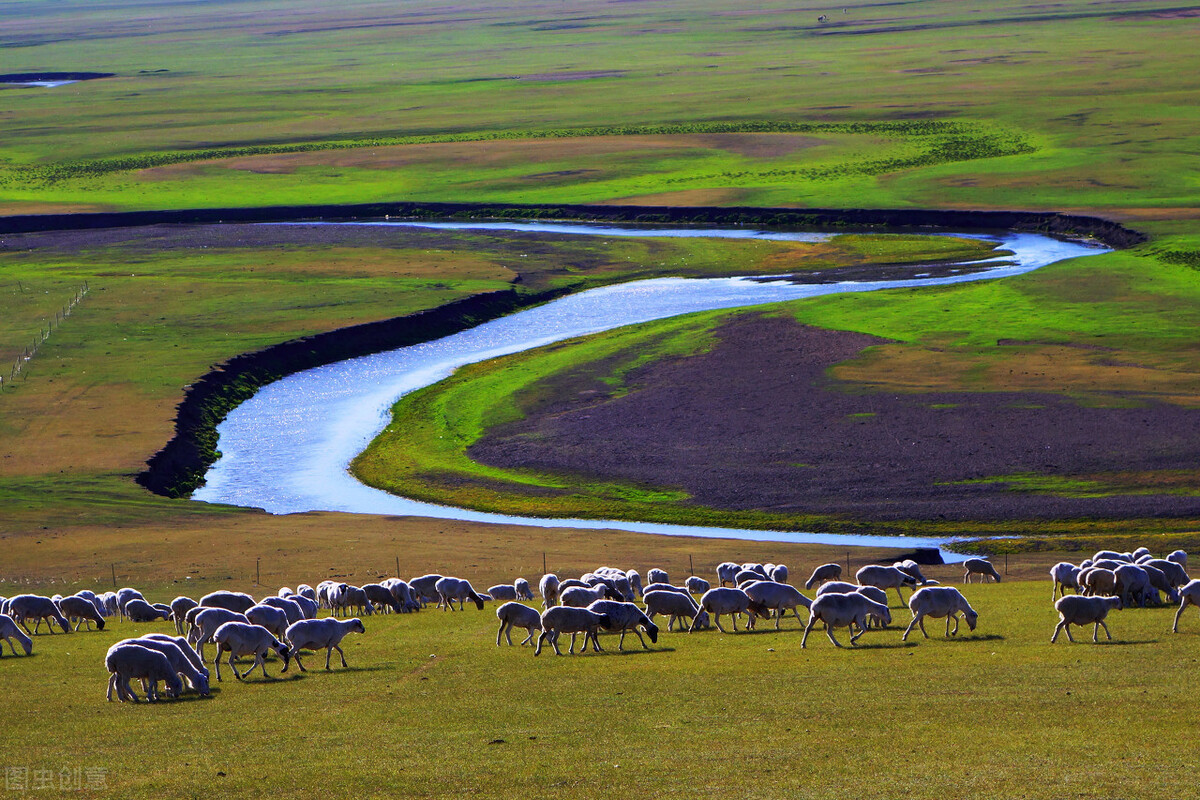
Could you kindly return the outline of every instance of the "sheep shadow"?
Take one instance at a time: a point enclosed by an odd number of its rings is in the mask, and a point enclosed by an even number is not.
[[[950,636],[948,637],[943,634],[938,636],[930,635],[930,641],[936,640],[953,643],[962,642],[977,642],[1005,640],[1005,636],[997,634],[978,634]]]
[[[910,641],[906,642],[901,641],[890,644],[886,643],[870,643],[866,644],[858,643],[847,644],[843,645],[843,649],[856,650],[868,650],[885,649],[883,650],[914,648],[919,645],[915,642]]]
[[[671,647],[655,647],[648,649],[643,649],[639,647],[638,649],[620,650],[613,648],[602,651],[603,654],[609,654],[619,656],[631,656],[652,655],[660,653],[668,653],[675,652],[675,648]]]

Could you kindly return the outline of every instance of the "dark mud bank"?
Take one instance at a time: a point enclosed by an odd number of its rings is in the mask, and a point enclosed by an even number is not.
[[[529,204],[413,203],[376,203],[349,205],[286,206],[72,214],[23,215],[0,218],[0,233],[14,233],[170,224],[212,224],[226,222],[277,222],[281,221],[378,219],[389,217],[404,219],[524,219],[537,220],[560,219],[629,223],[782,226],[835,231],[853,229],[881,231],[942,230],[969,231],[1019,231],[1070,236],[1089,236],[1113,248],[1127,248],[1146,241],[1145,235],[1110,220],[1086,216],[1020,211],[985,211],[918,209],[817,209],[795,208],[635,206]]]
[[[513,311],[527,304],[550,299],[546,297],[520,297],[514,289],[477,295],[411,315],[344,328],[286,342],[235,357],[219,365],[184,390],[184,398],[177,408],[175,436],[147,462],[147,469],[137,476],[137,483],[155,493],[175,498],[187,496],[203,482],[206,471],[218,459],[216,427],[232,409],[255,393],[259,388],[286,375],[331,363],[444,337]]]

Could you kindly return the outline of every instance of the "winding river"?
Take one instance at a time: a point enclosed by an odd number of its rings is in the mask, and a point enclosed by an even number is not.
[[[941,277],[910,280],[806,285],[745,279],[654,279],[592,289],[498,319],[442,339],[311,369],[276,381],[236,408],[218,428],[220,459],[207,473],[205,485],[194,492],[193,500],[262,508],[275,515],[319,510],[410,516],[547,527],[624,530],[644,533],[856,546],[941,547],[948,539],[911,537],[861,536],[719,528],[621,521],[519,517],[430,504],[399,497],[361,484],[346,471],[349,463],[388,424],[391,405],[404,394],[439,381],[460,366],[603,330],[697,311],[758,305],[833,293],[945,284],[1018,275],[1064,259],[1107,252],[1102,248],[1030,234],[1011,234],[994,237],[979,236],[1016,255],[997,258],[994,268]],[[691,229],[664,230],[536,223],[333,223],[530,231],[565,235],[634,236],[692,236],[815,240],[823,234]],[[948,562],[960,558],[943,550]]]

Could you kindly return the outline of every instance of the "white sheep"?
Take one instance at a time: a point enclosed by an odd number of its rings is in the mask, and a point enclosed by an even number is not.
[[[668,617],[668,631],[672,630],[674,624],[678,621],[682,631],[684,624],[684,619],[692,620],[700,617],[697,627],[708,628],[711,624],[707,612],[701,610],[698,604],[689,594],[670,591],[647,591],[643,597],[647,617],[652,620],[658,614],[662,614]]]
[[[1180,605],[1175,615],[1172,631],[1178,634],[1178,626],[1181,616],[1188,605],[1195,605],[1200,609],[1200,579],[1191,581],[1179,590],[1180,600]]]
[[[1166,560],[1179,564],[1182,567],[1186,568],[1187,562],[1187,552],[1181,549],[1177,549],[1166,556]]]
[[[1142,567],[1132,564],[1123,564],[1114,571],[1115,579],[1115,594],[1121,597],[1124,606],[1132,606],[1135,602],[1144,608],[1149,596],[1156,593],[1151,585],[1149,575]]]
[[[53,633],[52,621],[58,623],[63,632],[71,633],[71,627],[51,598],[32,594],[21,594],[8,599],[5,604],[7,614],[31,635],[39,631],[41,622],[45,619],[49,632]],[[29,619],[36,619],[35,629],[31,632],[24,622]]]
[[[124,587],[116,591],[116,605],[123,618],[125,615],[125,607],[128,602],[133,599],[140,599],[144,601],[145,599],[141,592],[130,587]]]
[[[1165,559],[1155,559],[1145,563],[1156,568],[1163,572],[1172,586],[1177,588],[1186,585],[1190,579],[1183,565],[1174,561],[1170,561]]]
[[[164,610],[140,598],[133,598],[128,601],[123,608],[125,616],[133,623],[145,623],[170,619],[170,609]]]
[[[759,563],[749,562],[741,565],[741,570],[754,572],[760,576],[764,580],[769,580],[770,578],[766,565]]]
[[[727,583],[736,585],[735,577],[741,569],[741,565],[733,562],[721,562],[717,567],[718,585],[723,586]]]
[[[489,587],[486,592],[493,600],[516,601],[518,598],[518,593],[514,585],[500,584]]]
[[[830,581],[818,587],[816,592],[816,596],[832,593],[844,594],[853,592],[861,588],[858,584],[842,581]]]
[[[17,654],[16,647],[13,643],[14,638],[20,643],[26,655],[32,655],[32,639],[22,631],[14,619],[6,614],[0,614],[0,638],[8,642],[13,655]],[[3,648],[0,646],[0,657],[3,657]]]
[[[266,597],[260,605],[270,606],[282,611],[285,615],[288,624],[307,618],[315,617],[316,611],[316,603],[300,595],[292,595],[286,598],[276,597]]]
[[[914,578],[918,585],[925,585],[926,579],[917,563],[911,559],[905,559],[905,560],[894,562],[893,566],[908,574]]]
[[[522,645],[529,643],[541,630],[541,614],[535,609],[517,601],[511,601],[503,604],[496,609],[496,615],[500,622],[497,634],[497,646],[499,646],[502,634],[507,640],[509,645],[513,644],[511,637],[511,628],[516,627],[526,629],[528,634]]]
[[[351,613],[370,615],[374,613],[375,609],[362,587],[342,583],[330,590],[330,601],[334,614],[340,616],[347,616]]]
[[[137,638],[144,640],[157,640],[175,644],[195,669],[207,680],[209,676],[209,672],[198,653],[191,646],[184,637],[173,637],[167,634],[159,633],[148,633]]]
[[[1116,575],[1112,570],[1096,567],[1091,567],[1080,572],[1079,582],[1085,596],[1110,596],[1116,593]]]
[[[146,636],[123,640],[112,647],[118,647],[125,644],[134,644],[163,653],[167,658],[175,672],[202,696],[210,696],[209,671],[201,664],[198,668],[193,659],[197,655],[184,641],[182,645],[169,637]],[[117,676],[110,676],[110,682],[115,681]],[[148,688],[144,682],[143,687],[148,693]]]
[[[404,607],[389,587],[379,583],[366,583],[361,588],[368,603],[379,607],[381,613],[386,613],[390,610],[400,614],[404,611]],[[303,618],[303,613],[295,619],[289,618],[289,624]]]
[[[146,682],[147,700],[158,700],[157,683],[162,680],[168,697],[178,697],[182,692],[182,682],[167,656],[160,652],[138,644],[123,644],[109,649],[105,659],[105,665],[109,672],[107,699],[111,702],[114,687],[120,700],[132,699],[136,703],[139,699],[130,686],[130,680],[136,678]]]
[[[291,623],[285,611],[274,606],[263,604],[258,604],[247,610],[245,615],[249,623],[263,627],[278,638],[282,638],[287,628]]]
[[[609,588],[603,584],[599,584],[590,588],[573,586],[561,591],[559,598],[562,605],[579,608],[585,608],[597,600],[605,599],[609,593]]]
[[[1060,598],[1054,605],[1060,616],[1060,621],[1055,629],[1050,643],[1055,643],[1058,633],[1065,630],[1070,641],[1074,641],[1069,628],[1071,624],[1081,625],[1094,624],[1093,641],[1098,643],[1098,628],[1103,626],[1110,641],[1112,636],[1104,620],[1111,609],[1121,610],[1123,605],[1120,597],[1105,597],[1072,595]]]
[[[692,594],[699,594],[701,595],[711,589],[711,585],[708,581],[697,576],[689,576],[685,582],[685,588]]]
[[[390,578],[381,582],[390,592],[405,614],[421,610],[421,603],[415,592],[407,582],[398,578]],[[315,618],[316,614],[308,614],[305,618]]]
[[[1066,596],[1068,588],[1075,589],[1077,593],[1080,589],[1078,578],[1082,570],[1075,565],[1068,562],[1058,562],[1051,568],[1050,573],[1053,582],[1052,601],[1059,596]]]
[[[742,589],[727,587],[716,587],[705,593],[699,601],[700,608],[708,613],[720,631],[726,633],[720,623],[720,616],[726,614],[731,616],[734,632],[737,632],[737,614],[747,613],[747,630],[752,628],[756,616],[765,619],[769,618],[771,612],[760,603],[753,600]],[[689,628],[690,633],[700,626],[698,614]]]
[[[254,598],[246,593],[221,590],[207,594],[198,601],[201,606],[222,608],[244,614],[247,609],[257,604]]]
[[[884,605],[888,605],[888,598],[886,591],[873,586],[857,586],[851,591],[862,595],[873,601]],[[887,627],[887,624],[877,617],[871,617],[868,621],[872,620],[881,628]],[[832,583],[825,585],[833,585]]]
[[[888,606],[873,601],[859,593],[840,594],[836,593],[828,593],[818,596],[811,604],[809,621],[805,628],[801,643],[802,648],[806,647],[807,636],[818,621],[824,623],[828,637],[835,646],[842,647],[833,635],[833,628],[857,626],[859,631],[849,637],[852,644],[866,631],[872,617],[880,619],[885,624],[891,624],[891,616]]]
[[[635,570],[628,570],[626,576],[630,583],[631,589],[636,592],[638,597],[644,596],[643,583],[640,573]]]
[[[435,583],[435,587],[440,599],[439,606],[446,610],[454,611],[453,601],[457,600],[460,604],[459,610],[463,609],[465,601],[469,599],[474,602],[478,610],[482,610],[484,606],[484,600],[473,588],[468,580],[452,577],[444,577]]]
[[[220,661],[221,652],[229,651],[228,663],[238,680],[244,680],[256,667],[260,667],[264,678],[269,677],[265,670],[265,659],[268,653],[275,652],[284,660],[284,671],[288,664],[289,647],[281,642],[264,627],[246,622],[232,621],[222,624],[215,632],[212,638],[217,650],[214,660],[217,680],[221,682]],[[236,670],[235,658],[243,656],[254,655],[254,661],[244,674]]]
[[[946,618],[946,636],[957,635],[959,624],[958,614],[962,613],[971,631],[976,629],[978,615],[958,589],[945,586],[936,586],[919,589],[910,596],[908,605],[913,614],[913,618],[902,636],[902,641],[906,641],[908,635],[915,625],[919,627],[925,638],[929,638],[923,622],[924,617]],[[951,633],[950,620],[954,619],[954,629]]]
[[[547,573],[540,579],[539,586],[539,592],[543,598],[542,607],[546,609],[558,604],[558,600],[560,584],[560,579],[553,573]]]
[[[290,654],[302,671],[307,671],[300,660],[299,654],[301,649],[319,650],[324,647],[327,651],[325,670],[330,670],[331,653],[335,649],[339,652],[343,668],[348,667],[340,642],[350,632],[365,633],[365,628],[360,619],[339,620],[331,618],[304,620],[293,624],[286,630],[286,639],[291,643]],[[286,659],[282,672],[287,672],[288,666]]]
[[[181,636],[185,634],[184,623],[188,611],[199,606],[198,601],[186,596],[179,596],[171,601],[170,606],[172,619],[174,620],[177,632]]]
[[[611,633],[620,633],[618,650],[623,652],[623,640],[626,632],[632,630],[638,637],[644,649],[649,649],[642,637],[639,627],[646,631],[652,642],[656,644],[659,630],[657,625],[647,617],[645,613],[633,603],[615,600],[598,600],[588,606],[588,610],[600,615],[604,618],[600,628]]]
[[[1143,563],[1138,566],[1147,574],[1151,587],[1156,593],[1161,592],[1167,595],[1169,602],[1174,603],[1179,602],[1180,598],[1179,593],[1171,584],[1165,573],[1147,563]]]
[[[652,568],[647,571],[646,579],[647,583],[669,583],[669,577],[667,571],[657,568]]]
[[[598,642],[598,631],[605,620],[603,616],[584,608],[565,606],[554,606],[543,612],[541,616],[542,632],[539,636],[534,655],[539,656],[543,645],[549,639],[557,655],[562,655],[558,645],[558,638],[563,633],[571,633],[569,653],[573,654],[577,634],[584,633],[584,639],[581,653],[586,652],[588,641],[592,641],[594,653],[603,651]]]
[[[201,606],[189,613],[196,613],[188,638],[189,643],[193,645],[203,660],[204,656],[204,645],[211,640],[217,629],[227,622],[236,621],[249,624],[249,620],[243,614],[222,608]]]
[[[440,598],[435,587],[438,581],[445,577],[440,574],[432,573],[411,579],[409,583],[410,588],[416,593],[418,599],[423,605],[429,602],[439,602]]]
[[[855,573],[856,580],[859,585],[875,586],[885,591],[889,589],[895,589],[902,605],[905,603],[900,587],[907,586],[913,589],[917,580],[911,575],[895,567],[878,565],[869,565],[861,568]]]
[[[741,588],[748,584],[765,580],[769,580],[769,578],[765,578],[762,574],[756,571],[743,569],[738,572],[735,577],[736,587]]]
[[[775,564],[769,571],[770,580],[779,583],[787,583],[789,575],[789,571],[787,566],[782,564]]]
[[[517,599],[532,601],[534,597],[531,587],[528,581],[522,577],[518,577],[514,582],[513,586],[517,593]]]
[[[754,601],[766,608],[776,612],[776,630],[780,630],[780,624],[782,619],[790,609],[802,628],[806,623],[799,617],[798,607],[802,606],[808,609],[813,602],[793,587],[787,584],[770,581],[758,581],[744,587],[745,593]]]
[[[981,582],[986,582],[990,576],[996,583],[1001,582],[1001,577],[992,564],[987,559],[981,558],[969,558],[964,561],[963,564],[965,570],[963,579],[964,583],[970,583],[973,575],[979,575]]]
[[[86,629],[90,631],[93,622],[99,631],[105,628],[105,621],[94,604],[86,598],[77,595],[63,598],[58,604],[60,612],[69,620],[73,619],[77,620],[74,630],[77,631],[81,625],[86,623]]]

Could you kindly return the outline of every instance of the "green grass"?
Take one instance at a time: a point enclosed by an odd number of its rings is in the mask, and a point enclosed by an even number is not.
[[[8,693],[38,701],[9,704],[5,764],[38,769],[105,767],[108,790],[90,795],[155,798],[227,791],[242,794],[336,785],[338,793],[357,796],[504,797],[604,786],[620,794],[673,795],[682,784],[701,797],[748,790],[751,797],[843,797],[868,785],[877,796],[956,797],[1104,798],[1124,795],[1185,796],[1190,792],[1194,707],[1200,696],[1193,679],[1200,625],[1193,610],[1177,636],[1169,633],[1173,609],[1132,609],[1110,615],[1113,643],[1091,644],[1090,631],[1076,630],[1076,644],[1048,642],[1057,619],[1041,580],[964,588],[981,619],[977,631],[946,641],[939,620],[926,625],[933,638],[900,643],[901,626],[865,635],[857,648],[836,649],[816,630],[803,651],[795,619],[753,634],[664,633],[648,653],[630,636],[622,655],[613,636],[601,637],[606,653],[570,657],[495,644],[495,620],[490,610],[366,618],[367,633],[345,640],[349,669],[324,672],[322,656],[305,659],[310,672],[279,677],[279,661],[269,663],[271,677],[219,683],[211,698],[133,705],[104,702],[104,650],[121,636],[170,626],[115,623],[110,631],[35,637],[35,656],[0,660]],[[1077,771],[1064,765],[1105,763],[1103,771]],[[863,764],[897,763],[907,766],[863,772]],[[1113,751],[1113,728],[1122,731],[1119,755]],[[895,623],[906,626],[909,612],[896,608]],[[172,597],[172,587],[150,595],[156,600]],[[934,570],[944,580],[958,569]]]

